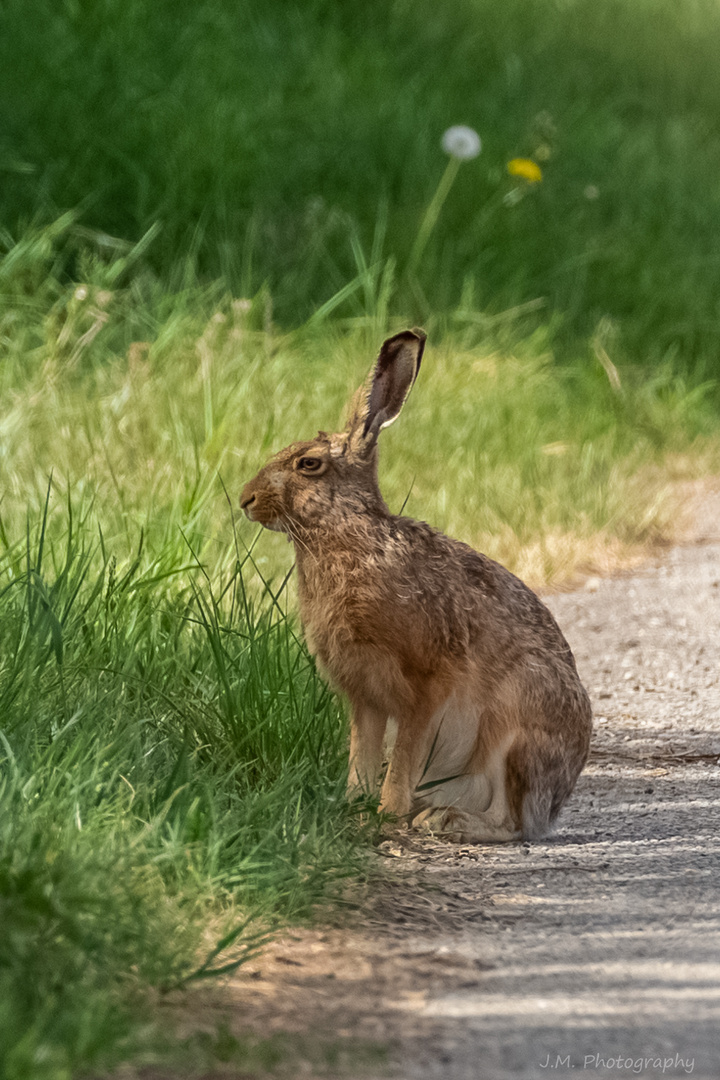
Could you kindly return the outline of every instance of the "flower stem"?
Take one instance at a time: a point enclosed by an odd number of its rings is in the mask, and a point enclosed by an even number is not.
[[[419,264],[431,234],[435,226],[443,205],[456,178],[461,164],[461,159],[452,155],[427,208],[411,251],[407,267],[407,274],[413,275]]]

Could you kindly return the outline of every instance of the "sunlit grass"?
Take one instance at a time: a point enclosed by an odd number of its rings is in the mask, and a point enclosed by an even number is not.
[[[54,500],[68,494],[108,550],[134,548],[144,538],[144,559],[165,564],[168,550],[178,551],[177,562],[219,567],[234,558],[231,537],[239,490],[270,453],[290,441],[340,426],[348,397],[364,377],[389,326],[373,302],[368,317],[343,325],[315,319],[290,335],[265,327],[267,296],[239,300],[217,288],[190,286],[171,295],[143,274],[125,277],[112,289],[113,265],[87,263],[84,282],[62,285],[51,272],[52,243],[43,251],[40,238],[30,237],[2,263],[6,285],[4,396],[0,411],[0,516],[9,535],[19,535],[28,505],[40,509],[52,474]],[[483,550],[539,584],[559,582],[594,562],[599,543],[629,549],[655,541],[671,531],[669,482],[708,472],[718,463],[714,385],[692,380],[670,364],[615,368],[599,340],[562,365],[553,361],[552,334],[541,329],[526,337],[514,328],[515,316],[473,324],[462,308],[448,321],[433,320],[422,372],[401,420],[381,437],[381,479],[390,506],[424,519]],[[270,576],[286,573],[292,556],[282,538],[264,535],[254,555]],[[251,545],[255,532],[244,519],[237,522],[240,542]],[[20,285],[29,275],[36,285],[31,304]]]

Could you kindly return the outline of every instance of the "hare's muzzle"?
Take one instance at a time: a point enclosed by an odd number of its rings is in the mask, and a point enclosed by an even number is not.
[[[252,511],[252,506],[256,499],[255,493],[251,490],[248,484],[243,490],[240,499],[240,506],[250,520],[255,520]]]

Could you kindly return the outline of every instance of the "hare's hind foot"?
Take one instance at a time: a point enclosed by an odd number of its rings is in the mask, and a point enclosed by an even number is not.
[[[415,816],[412,823],[413,827],[455,843],[471,844],[478,843],[503,843],[516,841],[522,839],[522,832],[508,819],[500,821],[484,814],[472,814],[456,807],[432,807]]]

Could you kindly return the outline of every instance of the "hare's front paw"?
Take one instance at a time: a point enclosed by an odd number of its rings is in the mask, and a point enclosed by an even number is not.
[[[429,808],[415,816],[412,822],[413,827],[453,843],[468,844],[488,844],[514,842],[521,839],[521,829],[508,817],[498,817],[487,813],[475,815],[456,807]]]
[[[467,824],[467,815],[453,807],[432,807],[415,816],[412,822],[412,827],[433,836],[438,836],[451,842],[460,843],[465,839],[463,826]]]

